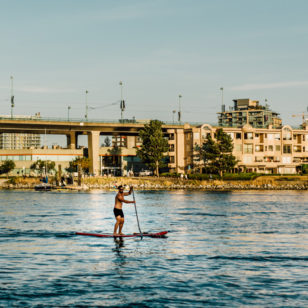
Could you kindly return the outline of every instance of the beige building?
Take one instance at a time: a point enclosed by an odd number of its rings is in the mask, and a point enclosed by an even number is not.
[[[253,127],[258,128],[268,128],[270,125],[274,128],[281,128],[282,124],[282,120],[279,118],[279,114],[269,109],[268,105],[263,106],[258,103],[260,102],[256,100],[244,99],[234,99],[234,107],[229,107],[228,111],[225,110],[225,105],[222,105],[222,111],[218,115],[218,126],[225,127],[242,127],[247,124]]]
[[[222,129],[232,138],[234,146],[233,155],[237,158],[238,162],[233,172],[249,172],[281,174],[295,174],[300,170],[301,164],[308,164],[308,127],[305,129],[294,129],[287,125],[277,129],[271,127],[267,128],[255,128],[249,125],[245,125],[241,128],[227,127]],[[181,131],[177,130],[168,130],[170,137],[169,142],[170,148],[169,152],[170,158],[170,163],[169,165],[170,171],[182,173],[189,173],[196,169],[200,169],[200,164],[193,161],[194,149],[195,145],[200,145],[207,140],[209,134],[214,138],[215,131],[220,128],[205,124],[198,127],[192,127],[186,126]]]

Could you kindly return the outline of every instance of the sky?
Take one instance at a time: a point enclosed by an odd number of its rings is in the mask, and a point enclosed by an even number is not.
[[[233,106],[232,99],[245,98],[258,100],[265,105],[265,98],[272,109],[280,114],[283,123],[298,126],[301,122],[301,114],[308,111],[308,67],[307,63],[308,47],[308,1],[304,0],[215,0],[119,0],[115,1],[99,0],[26,0],[0,0],[0,114],[10,114],[11,76],[13,76],[13,91],[15,98],[14,115],[33,115],[39,111],[43,117],[68,117],[68,106],[70,106],[70,118],[81,118],[85,116],[86,94],[89,107],[88,119],[119,119],[121,92],[119,81],[123,82],[123,97],[126,102],[124,118],[173,120],[173,110],[179,111],[179,94],[181,98],[182,121],[217,124],[217,113],[221,110],[223,86],[223,101],[226,106]]]

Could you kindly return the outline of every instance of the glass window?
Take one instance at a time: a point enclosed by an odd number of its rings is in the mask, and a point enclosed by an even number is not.
[[[272,152],[273,150],[273,145],[269,145],[268,147],[268,151]]]
[[[287,154],[291,153],[291,145],[283,145],[283,153],[289,153]]]
[[[279,151],[280,153],[281,149],[281,146],[280,145],[276,145],[275,147],[275,151]]]
[[[253,153],[253,144],[244,144],[244,153]]]
[[[242,138],[242,134],[240,133],[236,133],[236,139],[241,139]]]
[[[275,140],[280,140],[280,134],[278,133],[279,134],[275,134]]]
[[[244,133],[244,139],[248,140],[246,139],[250,140],[253,139],[253,133],[249,132],[251,133]]]

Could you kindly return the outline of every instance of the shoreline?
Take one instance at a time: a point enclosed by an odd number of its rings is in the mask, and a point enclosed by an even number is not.
[[[108,191],[115,190],[118,185],[134,186],[135,190],[183,190],[214,191],[252,190],[296,190],[303,191],[308,190],[308,176],[295,176],[291,177],[283,176],[261,176],[253,180],[244,181],[226,180],[190,180],[175,178],[168,178],[162,177],[158,178],[152,177],[112,177],[108,178],[104,177],[92,177],[84,178],[80,187],[75,181],[75,185],[59,186],[53,185],[52,190],[82,191],[86,191],[99,189]],[[0,189],[5,190],[13,190],[17,189],[22,190],[34,190],[34,186],[40,183],[38,178],[21,178],[14,178],[14,184],[12,181],[5,179],[0,179]]]

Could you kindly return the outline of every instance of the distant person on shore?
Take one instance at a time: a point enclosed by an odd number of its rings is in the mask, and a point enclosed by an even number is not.
[[[124,214],[122,210],[123,201],[125,203],[134,203],[134,201],[125,200],[124,197],[129,195],[132,193],[133,187],[131,186],[129,191],[128,193],[124,193],[124,188],[121,184],[119,187],[118,185],[118,192],[115,198],[115,204],[114,209],[113,211],[116,219],[116,223],[115,223],[113,235],[115,236],[119,235],[123,235],[122,230],[124,223]],[[119,230],[117,234],[117,232],[118,228]]]

